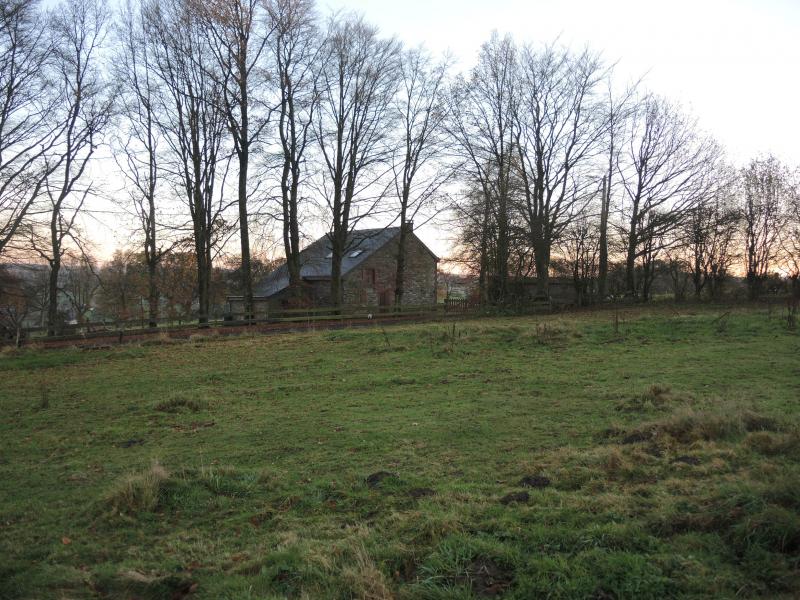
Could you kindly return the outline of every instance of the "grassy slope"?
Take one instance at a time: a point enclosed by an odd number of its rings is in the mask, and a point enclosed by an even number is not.
[[[719,320],[717,311],[627,313],[616,335],[609,314],[558,319],[499,319],[381,329],[308,333],[101,350],[25,352],[0,359],[0,598],[177,597],[190,590],[196,598],[348,597],[462,598],[503,593],[508,597],[577,597],[752,596],[800,593],[800,439],[797,434],[800,392],[800,337],[763,313],[737,313]],[[546,475],[553,485],[529,491],[529,500],[506,505],[498,501],[528,475]],[[364,477],[383,469],[396,475],[371,488]],[[436,494],[415,499],[408,492],[428,487]]]

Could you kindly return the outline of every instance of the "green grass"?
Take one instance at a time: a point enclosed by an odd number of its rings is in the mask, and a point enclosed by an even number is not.
[[[615,332],[612,313],[473,321],[221,339],[217,338],[99,350],[29,350],[5,352],[0,361],[0,598],[465,598],[482,597],[533,598],[796,597],[800,592],[800,335],[788,331],[777,315],[741,310],[720,319],[723,309],[627,310]],[[521,487],[521,478],[536,475],[550,482],[546,487]]]

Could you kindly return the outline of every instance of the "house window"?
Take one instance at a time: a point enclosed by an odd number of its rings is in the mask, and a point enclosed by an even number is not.
[[[376,274],[375,269],[366,268],[361,270],[362,276],[362,284],[369,286],[374,286],[376,281]]]

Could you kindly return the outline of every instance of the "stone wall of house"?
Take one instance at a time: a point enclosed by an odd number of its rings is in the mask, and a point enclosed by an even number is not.
[[[354,306],[390,306],[394,304],[394,299],[399,236],[396,236],[343,277],[343,304]],[[406,238],[406,267],[403,304],[407,306],[436,304],[437,259],[412,231]],[[267,298],[257,298],[255,302],[256,316],[262,318],[269,312],[279,311],[286,308],[296,308],[304,306],[326,307],[332,305],[330,297],[330,279],[304,281],[300,300],[287,289]],[[235,314],[242,314],[244,309],[240,298],[229,298],[229,311]]]
[[[399,236],[398,235],[350,272],[343,279],[343,295],[344,305],[392,305],[394,301]],[[437,260],[415,234],[411,233],[406,237],[406,263],[403,305],[427,305],[436,303],[436,284]]]

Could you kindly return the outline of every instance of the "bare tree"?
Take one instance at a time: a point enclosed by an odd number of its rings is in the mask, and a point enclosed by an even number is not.
[[[785,211],[788,206],[791,193],[788,170],[773,155],[763,158],[753,159],[741,172],[743,201],[742,214],[744,229],[746,276],[750,298],[757,299],[763,291],[763,286],[779,255],[782,230],[785,223]]]
[[[458,232],[453,241],[456,246],[456,254],[453,261],[469,272],[477,276],[479,300],[482,305],[488,304],[488,280],[494,245],[493,240],[494,225],[489,201],[481,188],[474,182],[468,182],[461,195],[452,202],[450,207],[452,216],[449,222],[454,230]]]
[[[696,121],[682,114],[677,108],[661,98],[649,95],[639,104],[629,120],[630,131],[624,158],[620,160],[617,170],[623,192],[621,214],[624,220],[622,229],[626,242],[626,295],[634,297],[639,293],[636,278],[637,259],[642,259],[646,269],[653,265],[654,258],[672,239],[671,233],[681,225],[688,212],[705,197],[720,150],[715,141],[698,135]]]
[[[23,327],[32,309],[32,299],[29,287],[21,276],[19,277],[7,267],[0,265],[0,340],[14,340],[17,346],[21,344],[23,333]]]
[[[207,324],[210,312],[212,265],[215,246],[225,234],[223,214],[228,205],[223,201],[218,173],[223,161],[222,146],[226,125],[225,115],[220,109],[224,101],[220,74],[211,72],[214,59],[203,29],[203,23],[187,0],[156,0],[146,8],[148,38],[153,45],[153,74],[158,77],[160,84],[159,126],[162,130],[170,152],[163,164],[179,196],[183,197],[189,212],[197,272],[198,319],[201,326]]]
[[[736,259],[734,243],[741,224],[741,213],[734,204],[735,175],[723,167],[719,169],[710,196],[704,199],[689,211],[684,229],[688,253],[688,268],[693,286],[695,298],[699,299],[705,289],[711,299],[716,299],[719,295],[721,287]]]
[[[48,84],[47,65],[52,58],[53,42],[46,27],[41,26],[45,17],[35,0],[0,0],[0,256],[18,231],[42,192],[45,179],[59,164],[57,160],[45,160],[62,130],[63,122],[54,118],[53,109],[58,97]]]
[[[269,43],[274,79],[279,91],[278,120],[277,125],[280,144],[280,180],[282,223],[282,236],[291,289],[298,293],[301,286],[300,243],[301,187],[308,176],[306,152],[314,140],[312,127],[319,102],[318,81],[324,59],[313,0],[270,0],[266,3],[269,20],[269,28],[274,31]]]
[[[500,38],[496,33],[481,48],[478,63],[471,73],[469,79],[459,78],[450,91],[449,118],[447,122],[447,131],[457,145],[464,161],[463,173],[470,192],[464,196],[472,204],[468,214],[477,217],[480,261],[479,284],[481,302],[504,303],[508,298],[508,272],[512,215],[514,204],[512,196],[514,163],[516,159],[515,142],[517,138],[515,117],[518,99],[517,50],[511,37]],[[490,240],[494,240],[494,250],[490,261]],[[477,191],[483,195],[479,203],[475,203]],[[494,276],[493,285],[489,285],[490,274]]]
[[[445,99],[443,93],[450,62],[446,59],[435,65],[426,50],[420,48],[405,50],[400,63],[400,88],[394,104],[398,115],[400,139],[392,158],[392,166],[395,192],[399,201],[399,218],[400,226],[395,283],[395,304],[402,304],[405,283],[406,249],[409,225],[432,208],[442,189],[452,178],[455,172],[444,160],[446,145],[444,135],[444,121],[447,115]]]
[[[192,312],[192,305],[198,298],[199,287],[197,281],[199,271],[197,267],[197,258],[194,252],[173,251],[167,254],[159,265],[160,287],[163,291],[163,295],[166,301],[166,312],[170,318],[188,318]]]
[[[678,302],[683,302],[686,298],[692,276],[686,248],[683,246],[674,245],[666,249],[666,253],[665,267],[671,279],[674,299]]]
[[[123,9],[118,30],[119,45],[115,62],[114,73],[121,86],[121,96],[122,120],[118,127],[119,151],[114,153],[115,159],[129,186],[129,205],[133,208],[139,232],[142,236],[143,259],[147,269],[148,318],[150,327],[157,327],[159,314],[158,263],[171,248],[172,244],[164,245],[161,235],[156,194],[160,177],[160,166],[159,147],[162,141],[157,123],[158,93],[157,81],[152,71],[154,64],[151,45],[147,41],[147,24],[140,6],[135,6],[129,2]]]
[[[682,240],[674,234],[678,228],[680,222],[669,228],[663,226],[664,223],[670,223],[673,219],[671,215],[666,215],[659,209],[653,209],[646,213],[640,225],[639,256],[641,263],[640,275],[637,279],[638,286],[636,290],[642,300],[646,301],[652,298],[651,293],[653,281],[664,263],[662,256],[679,246]]]
[[[527,221],[536,263],[537,297],[548,297],[549,266],[553,244],[576,216],[583,211],[599,186],[589,172],[594,169],[593,159],[603,150],[609,120],[604,100],[598,89],[607,74],[599,56],[587,50],[578,55],[551,45],[538,51],[528,46],[522,53],[521,61],[522,92],[518,114],[516,149],[519,154],[518,164],[524,191],[523,213]]]
[[[598,274],[600,247],[599,228],[597,223],[593,222],[589,215],[585,213],[573,219],[560,236],[558,243],[559,250],[575,289],[577,304],[581,306],[592,302],[597,292],[595,285],[598,279]]]
[[[205,0],[195,2],[195,8],[203,18],[210,48],[218,68],[211,72],[220,78],[222,109],[233,143],[233,147],[238,163],[237,197],[242,265],[240,271],[245,318],[253,318],[252,270],[248,210],[249,199],[258,186],[252,186],[248,179],[250,158],[261,142],[262,134],[270,119],[271,111],[266,102],[265,49],[273,32],[272,22],[264,19],[261,0]]]
[[[631,113],[635,108],[635,93],[638,83],[626,88],[625,92],[618,97],[614,95],[611,82],[611,72],[607,78],[608,91],[606,100],[607,120],[606,142],[607,146],[607,162],[606,173],[603,179],[600,203],[599,238],[598,293],[600,301],[604,300],[607,293],[609,245],[608,232],[611,203],[614,186],[614,176],[619,159],[620,150],[624,143],[625,130],[624,126]]]
[[[118,319],[129,319],[133,314],[134,308],[140,308],[142,296],[147,296],[149,285],[149,270],[145,258],[142,253],[119,250],[114,253],[111,259],[104,264],[97,274],[101,287],[99,291],[99,305],[104,315],[111,315]]]
[[[795,297],[800,298],[800,189],[798,180],[796,178],[792,194],[789,205],[788,220],[783,245],[785,254],[789,277],[792,283],[793,293]]]
[[[328,234],[331,245],[331,301],[337,306],[342,303],[341,269],[342,261],[347,250],[349,233],[359,221],[372,214],[386,194],[379,181],[386,172],[389,155],[388,137],[391,128],[389,108],[397,86],[397,70],[399,45],[394,39],[381,39],[376,28],[366,23],[359,17],[347,15],[331,17],[325,43],[326,64],[320,79],[320,106],[317,113],[316,134],[324,164],[323,194],[330,212],[331,228]]]
[[[49,215],[46,235],[35,225],[29,229],[32,246],[49,265],[49,278],[48,335],[54,335],[58,320],[59,278],[62,260],[71,247],[83,253],[77,232],[77,221],[85,202],[95,191],[92,182],[82,183],[100,141],[100,136],[110,121],[115,99],[114,91],[103,78],[100,53],[107,33],[108,15],[105,5],[99,0],[68,0],[50,13],[49,24],[54,51],[52,77],[57,88],[58,102],[52,109],[65,124],[63,131],[48,160],[58,165],[45,180],[44,185]]]
[[[87,316],[92,309],[95,297],[101,285],[94,259],[87,255],[82,255],[74,260],[68,260],[64,267],[64,274],[61,286],[61,291],[71,307],[73,315],[78,324],[82,324],[87,321]]]

